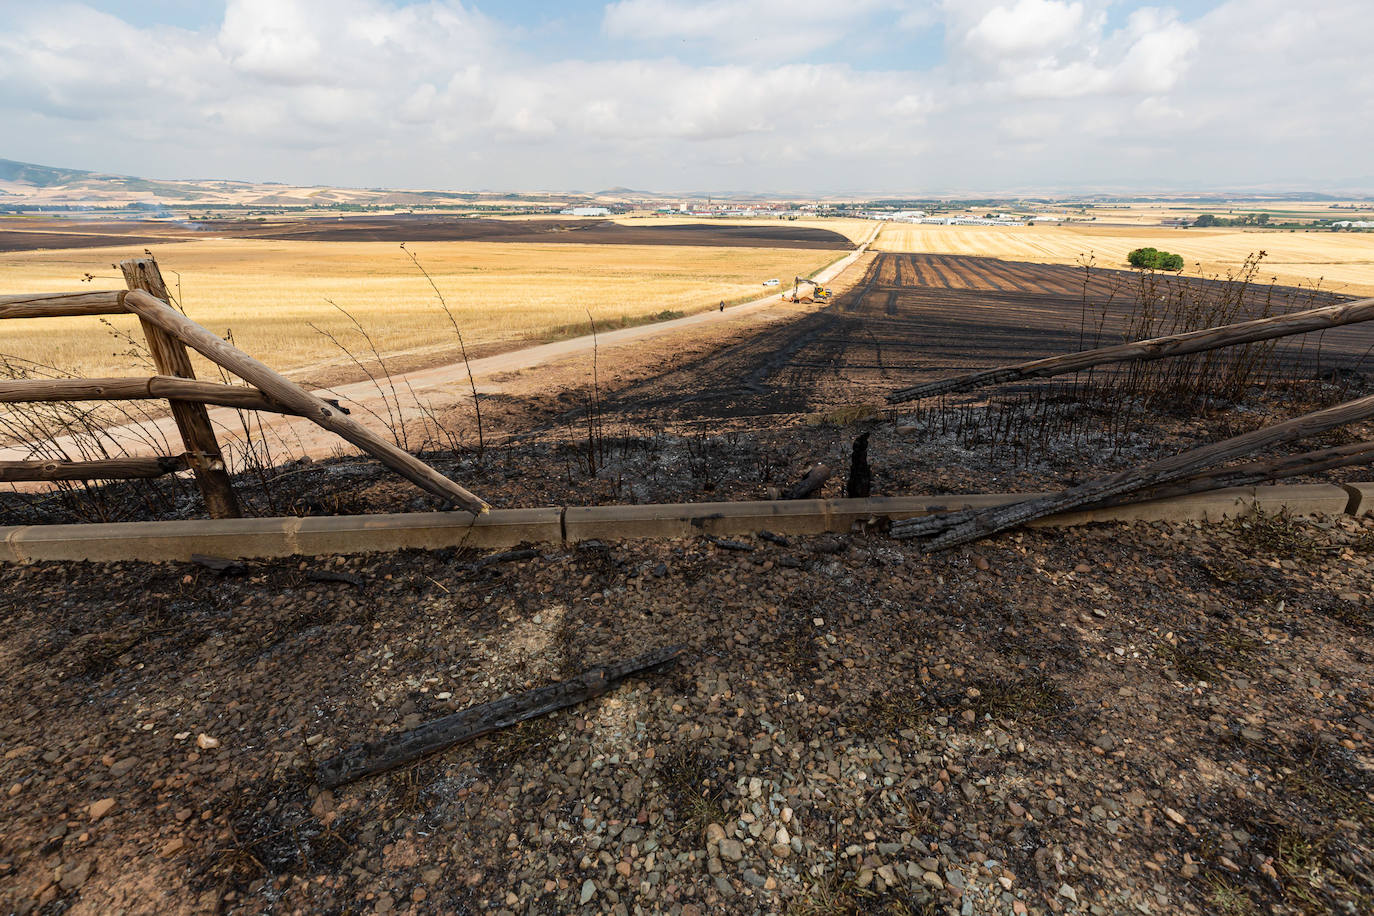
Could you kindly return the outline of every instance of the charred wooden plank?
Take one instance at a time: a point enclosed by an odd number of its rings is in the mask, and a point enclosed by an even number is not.
[[[392,737],[356,745],[320,765],[317,774],[317,782],[326,789],[398,767],[451,746],[601,695],[617,682],[635,673],[659,667],[678,658],[685,646],[669,646],[622,662],[593,668],[571,679],[463,710]]]
[[[1237,458],[1250,455],[1267,448],[1302,439],[1342,425],[1374,416],[1374,394],[1285,421],[1203,447],[1187,451],[1084,483],[1061,492],[988,509],[969,516],[967,512],[956,514],[951,525],[923,547],[928,553],[979,539],[1039,518],[1084,507],[1105,500],[1172,483]]]
[[[800,480],[794,484],[782,494],[782,498],[790,500],[806,498],[821,488],[831,476],[832,472],[830,468],[823,464],[817,464]]]

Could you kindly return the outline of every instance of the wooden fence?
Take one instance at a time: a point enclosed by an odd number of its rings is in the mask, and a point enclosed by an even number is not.
[[[337,406],[327,403],[197,324],[169,304],[170,296],[154,259],[137,257],[120,263],[129,290],[120,291],[38,294],[0,297],[0,319],[132,314],[138,317],[158,374],[149,378],[56,379],[0,379],[0,402],[28,402],[167,399],[186,451],[183,455],[121,458],[97,461],[0,461],[0,481],[59,481],[151,478],[188,469],[193,472],[209,513],[213,518],[236,518],[242,514],[206,405],[275,412],[303,417],[334,433],[425,490],[477,514],[489,510],[485,501],[345,415]],[[187,346],[252,386],[228,385],[196,380]]]

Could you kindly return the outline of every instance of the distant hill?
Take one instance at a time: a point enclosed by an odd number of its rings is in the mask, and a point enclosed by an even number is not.
[[[0,158],[0,207],[66,207],[73,208],[154,207],[203,210],[219,208],[298,208],[351,206],[384,208],[471,205],[476,208],[497,206],[516,207],[544,204],[566,205],[589,200],[583,195],[538,194],[342,188],[214,179],[196,180],[162,180],[54,167]]]
[[[5,159],[0,159],[0,181],[19,183],[41,188],[65,184],[92,177],[96,173],[72,169],[62,169]]]

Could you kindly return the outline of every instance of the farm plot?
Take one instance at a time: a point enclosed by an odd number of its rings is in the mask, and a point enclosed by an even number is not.
[[[163,269],[190,316],[220,335],[230,331],[239,346],[281,370],[315,369],[326,378],[349,364],[329,335],[360,355],[372,349],[340,308],[355,316],[383,354],[401,357],[398,364],[407,367],[456,361],[458,348],[453,329],[428,282],[396,242],[334,242],[255,239],[202,239],[157,247]],[[412,247],[444,295],[472,353],[488,353],[537,340],[586,333],[591,319],[603,330],[703,310],[764,295],[763,279],[810,274],[842,254],[830,249],[704,246],[544,244],[466,241],[420,243]],[[107,327],[90,318],[12,323],[0,331],[0,351],[94,377],[127,374],[135,362],[126,343],[110,332],[135,329],[132,319],[114,319]],[[0,290],[13,294],[79,288],[122,288],[122,281],[108,265],[142,248],[131,242],[120,248],[0,253]],[[97,275],[88,285],[81,280],[88,271]]]
[[[1125,265],[1127,253],[1135,248],[1151,246],[1182,254],[1190,274],[1220,276],[1238,273],[1248,257],[1264,250],[1259,277],[1292,286],[1315,286],[1330,291],[1353,295],[1374,295],[1374,234],[1350,234],[1228,228],[1179,230],[1131,226],[1096,226],[1081,224],[1053,226],[1002,227],[890,224],[884,227],[873,249],[893,253],[917,253],[977,256],[1074,266],[1092,254],[1098,267],[1111,268]]]

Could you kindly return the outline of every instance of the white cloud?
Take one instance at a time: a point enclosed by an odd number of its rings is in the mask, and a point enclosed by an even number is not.
[[[643,42],[688,42],[716,56],[746,55],[767,60],[800,59],[820,49],[837,44],[869,24],[866,17],[879,11],[896,14],[898,29],[915,30],[929,26],[931,4],[926,0],[850,0],[844,4],[828,0],[617,0],[606,6],[602,29],[613,38]]]
[[[1084,6],[1079,2],[1068,3],[1061,0],[1018,0],[1012,5],[992,7],[967,33],[964,40],[974,52],[985,58],[994,58],[1004,55],[1021,55],[1056,49],[1077,38],[1085,20]]]
[[[392,0],[229,0],[223,22],[203,31],[134,26],[80,4],[4,6],[0,28],[0,156],[157,176],[214,175],[342,184],[447,187],[603,187],[926,190],[1197,179],[1198,183],[1371,177],[1365,152],[1374,140],[1374,86],[1363,45],[1368,16],[1362,0],[1319,0],[1297,17],[1282,0],[1233,0],[1190,22],[1168,9],[1140,8],[1109,26],[1107,0],[863,1],[861,6],[781,0],[622,0],[607,7],[602,29],[635,52],[621,60],[582,60],[573,44],[564,59],[539,59],[522,47],[521,33],[450,0],[398,5]],[[895,36],[903,18],[943,33],[948,60],[920,70],[874,69],[873,54],[849,50],[878,21]],[[786,54],[749,53],[757,35]],[[909,59],[900,46],[887,60]]]

